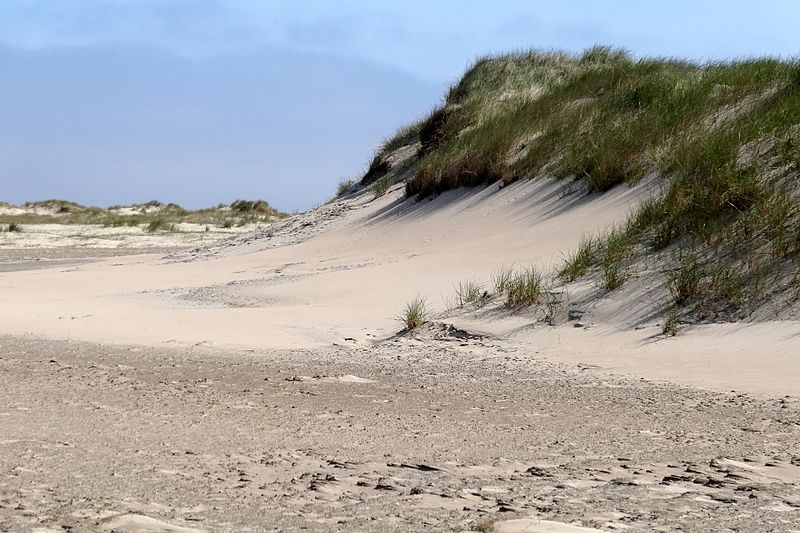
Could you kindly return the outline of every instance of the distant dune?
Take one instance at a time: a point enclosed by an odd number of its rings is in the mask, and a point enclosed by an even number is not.
[[[44,200],[15,205],[0,202],[0,248],[25,249],[61,248],[75,247],[99,249],[108,248],[131,249],[189,247],[209,243],[234,234],[251,231],[286,216],[263,201],[238,200],[229,205],[220,204],[216,207],[196,210],[187,210],[174,203],[164,204],[155,200],[140,204],[102,208],[84,206],[67,200]]]

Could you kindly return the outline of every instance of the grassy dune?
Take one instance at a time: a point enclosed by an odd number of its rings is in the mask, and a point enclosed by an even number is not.
[[[391,174],[386,161],[403,147],[415,146],[415,173],[406,182],[406,194],[421,199],[452,188],[552,176],[565,181],[565,189],[601,192],[647,178],[661,181],[663,192],[643,204],[624,225],[568,254],[561,272],[564,283],[589,275],[597,278],[599,290],[612,291],[655,264],[661,273],[663,284],[679,314],[718,319],[741,317],[765,302],[779,300],[789,306],[797,300],[800,283],[800,217],[798,213],[798,176],[800,172],[800,63],[767,58],[698,64],[676,59],[635,59],[623,51],[597,46],[579,55],[531,52],[480,59],[448,93],[444,103],[423,120],[402,129],[382,147],[370,167],[369,184]]]
[[[168,228],[177,223],[209,224],[227,227],[243,225],[248,223],[265,222],[286,216],[262,200],[253,201],[238,200],[229,205],[220,205],[216,207],[196,210],[187,210],[176,204],[165,204],[155,201],[128,206],[112,206],[108,208],[89,207],[65,200],[47,200],[43,201],[28,202],[21,206],[12,206],[8,204],[0,203],[0,207],[19,209],[24,212],[14,213],[0,211],[0,225],[8,228],[34,224],[77,224],[100,225],[110,227],[133,226],[145,226],[152,232]]]

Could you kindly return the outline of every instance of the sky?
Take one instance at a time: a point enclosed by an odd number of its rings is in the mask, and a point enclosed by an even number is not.
[[[341,179],[358,179],[381,141],[401,126],[424,115],[440,102],[446,89],[480,55],[532,48],[579,51],[596,44],[624,47],[637,56],[674,56],[703,60],[770,55],[788,58],[800,55],[800,9],[794,1],[676,0],[659,2],[595,0],[389,1],[363,0],[0,0],[0,200],[14,203],[57,197],[100,206],[159,200],[194,208],[232,202],[235,198],[262,199],[285,211],[303,210],[329,199]]]

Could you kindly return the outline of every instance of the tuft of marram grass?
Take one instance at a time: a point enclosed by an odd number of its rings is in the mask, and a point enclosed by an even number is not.
[[[481,533],[490,533],[494,531],[499,518],[495,517],[484,517],[475,521],[472,530]]]
[[[356,183],[353,179],[341,179],[337,185],[336,196],[337,198],[349,193],[355,187]]]
[[[480,282],[472,280],[466,280],[458,283],[455,288],[456,298],[456,303],[459,308],[469,304],[479,307],[485,304],[488,297],[488,293]]]
[[[514,268],[512,267],[500,266],[491,276],[491,282],[496,294],[504,294],[508,288],[510,283],[514,276]]]
[[[425,297],[416,297],[407,303],[402,313],[397,318],[403,326],[406,332],[411,331],[417,328],[427,322],[429,314]]]
[[[22,232],[22,227],[20,224],[12,222],[7,226],[6,231],[9,232]]]
[[[166,230],[170,229],[170,225],[168,221],[164,218],[156,218],[149,223],[147,227],[147,232],[152,233],[156,232],[160,230]]]
[[[614,261],[608,261],[603,264],[602,279],[602,286],[607,291],[613,291],[622,286],[627,277],[626,271],[622,270],[618,263]]]
[[[674,311],[665,317],[664,323],[662,326],[662,334],[669,336],[673,336],[677,335],[679,327],[679,315]]]
[[[577,249],[567,255],[564,259],[563,264],[559,272],[559,276],[566,281],[570,282],[574,281],[585,274],[592,265],[594,249],[594,241],[590,238],[582,238]]]
[[[392,187],[393,183],[391,176],[383,176],[377,180],[374,184],[372,188],[375,199],[382,196]]]
[[[680,267],[669,274],[667,283],[668,289],[676,304],[683,305],[691,298],[698,294],[700,290],[702,280],[706,276],[700,264],[695,259],[690,257],[684,260]]]
[[[509,281],[506,290],[506,306],[516,308],[540,304],[542,300],[545,287],[542,273],[533,267],[528,267],[514,275]]]

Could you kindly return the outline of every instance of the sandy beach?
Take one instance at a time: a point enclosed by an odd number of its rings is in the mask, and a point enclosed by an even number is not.
[[[147,254],[43,248],[37,252],[1,251],[0,411],[0,529],[15,531],[404,531],[426,529],[437,531],[795,531],[800,529],[800,394],[797,321],[694,326],[675,338],[662,335],[659,319],[649,319],[650,300],[584,299],[580,283],[568,289],[571,300],[554,326],[535,313],[503,312],[499,306],[455,309],[445,304],[459,279],[485,280],[498,265],[551,265],[584,235],[608,228],[652,189],[647,185],[565,200],[554,182],[538,181],[468,192],[454,191],[418,205],[395,190],[380,198],[359,194],[203,248],[146,250]],[[426,297],[436,312],[431,324],[404,335],[396,317],[405,302],[417,295]]]
[[[538,358],[514,343],[462,336],[461,332],[431,327],[414,338],[398,338],[368,347],[340,346],[313,350],[224,352],[202,347],[176,349],[131,347],[2,337],[2,469],[6,473],[0,486],[0,529],[36,531],[329,531],[476,530],[514,518],[503,531],[571,531],[566,523],[596,530],[673,531],[791,531],[797,528],[800,403],[796,398],[767,400],[623,377],[583,365],[561,364]],[[548,521],[565,525],[548,530]]]

